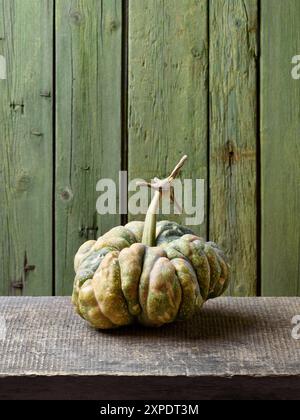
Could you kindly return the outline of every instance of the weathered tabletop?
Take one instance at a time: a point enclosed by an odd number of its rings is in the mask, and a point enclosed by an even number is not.
[[[136,326],[110,331],[102,332],[91,329],[81,318],[74,314],[69,297],[43,297],[39,298],[25,297],[1,297],[0,302],[0,316],[6,325],[6,337],[0,339],[0,398],[37,398],[154,399],[259,398],[300,398],[300,341],[292,337],[292,318],[300,313],[300,298],[222,298],[208,302],[199,316],[189,322],[172,324],[160,329],[148,329]]]

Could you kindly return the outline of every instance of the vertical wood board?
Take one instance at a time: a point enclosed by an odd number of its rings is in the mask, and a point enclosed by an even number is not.
[[[0,53],[6,60],[6,79],[0,80],[0,225],[1,232],[0,259],[0,294],[47,295],[52,294],[52,155],[53,148],[52,123],[52,72],[53,0],[0,0]]]
[[[210,58],[209,62],[210,86],[210,212],[209,216],[210,226],[210,239],[221,244],[229,256],[232,269],[232,278],[229,293],[240,296],[256,295],[257,260],[256,237],[257,199],[256,195],[257,187],[256,161],[257,123],[257,62],[258,28],[257,0],[211,0],[210,5]]]
[[[56,294],[61,295],[70,294],[74,277],[73,266],[73,258],[79,246],[88,239],[93,239],[121,222],[119,215],[99,215],[96,210],[96,201],[101,192],[96,192],[96,182],[102,178],[110,178],[117,182],[121,163],[121,42],[122,20],[120,0],[56,0],[56,192],[55,196],[56,272]]]
[[[296,64],[292,64],[292,57],[300,54],[300,27],[299,23],[300,9],[300,2],[296,0],[275,1],[263,0],[262,5],[261,19],[262,25],[261,42],[262,52],[261,75],[261,174],[262,208],[262,293],[266,296],[300,296],[300,142],[299,138],[300,130],[300,80],[294,80],[291,73]]]
[[[129,0],[129,122],[129,154],[128,159],[129,181],[139,177],[150,181],[154,176],[163,177],[168,175],[182,155],[187,154],[189,158],[183,169],[182,178],[207,180],[207,79],[208,73],[207,0],[158,0],[154,1],[142,0]],[[185,225],[186,215],[165,215],[160,218],[175,220]],[[191,226],[196,232],[206,236],[206,218],[201,225]],[[144,215],[138,216],[130,215],[130,219],[144,219]],[[202,200],[206,209],[206,190]]]

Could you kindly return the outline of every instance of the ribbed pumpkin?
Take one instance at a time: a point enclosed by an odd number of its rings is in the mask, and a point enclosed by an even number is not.
[[[75,279],[72,300],[78,313],[94,327],[102,329],[108,329],[131,324],[137,321],[143,325],[156,327],[177,320],[186,320],[196,313],[207,299],[218,297],[226,290],[229,280],[229,267],[225,256],[215,243],[205,241],[196,235],[189,229],[174,222],[164,221],[156,223],[156,215],[161,196],[164,192],[172,193],[172,182],[179,172],[186,158],[185,156],[175,168],[169,177],[163,180],[156,179],[154,184],[146,184],[155,190],[154,196],[147,213],[145,222],[131,222],[124,226],[115,227],[95,241],[89,241],[82,245],[75,257]]]

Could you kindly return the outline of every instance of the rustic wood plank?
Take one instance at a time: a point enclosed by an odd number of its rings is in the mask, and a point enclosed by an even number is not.
[[[141,399],[146,398],[222,398],[293,397],[300,386],[299,343],[292,335],[292,318],[300,311],[300,298],[221,298],[208,302],[199,314],[188,322],[179,322],[156,329],[146,328],[138,325],[107,332],[95,331],[73,311],[69,297],[19,298],[1,298],[0,300],[0,317],[6,324],[6,337],[0,340],[0,397],[14,398],[13,390],[17,388],[21,396],[29,398],[33,392],[42,397],[57,395],[58,388],[62,396],[99,399],[104,398],[122,399],[127,398]],[[83,385],[86,392],[82,394]],[[25,389],[20,386],[23,382]]]
[[[0,124],[1,128],[0,145],[0,202],[0,226],[1,232],[0,255],[0,294],[48,295],[52,293],[52,151],[53,144],[52,129],[52,46],[53,30],[52,26],[53,0],[0,0],[0,55],[4,56],[7,64],[7,80],[0,80]]]
[[[149,180],[154,177],[167,175],[182,155],[187,154],[189,159],[184,168],[184,178],[207,180],[207,69],[208,65],[207,30],[207,0],[157,0],[149,2],[148,0],[130,0],[129,5],[129,105],[129,150],[128,165],[129,179],[142,178]],[[192,228],[206,237],[206,219],[202,224]],[[185,224],[185,215],[163,216]],[[137,219],[137,216],[130,215],[130,219]],[[206,210],[206,197],[204,197]]]
[[[300,222],[299,218],[300,208],[300,153],[299,140],[300,124],[299,113],[300,81],[292,79],[291,70],[296,65],[292,63],[292,57],[300,54],[300,28],[299,24],[300,4],[298,0],[289,0],[274,3],[270,0],[264,0],[262,4],[262,13],[261,18],[262,28],[261,101],[261,153],[262,193],[262,294],[267,295],[285,295],[289,296],[300,295]]]
[[[256,189],[257,177],[256,173],[257,91],[256,79],[257,67],[257,0],[211,0],[210,6],[210,163],[210,238],[222,245],[230,257],[232,269],[232,278],[229,294],[243,296],[256,295],[257,281],[256,219],[257,212]]]
[[[114,215],[98,216],[96,209],[96,201],[100,193],[96,191],[97,181],[102,178],[110,178],[118,182],[118,172],[121,166],[121,97],[121,1],[117,0],[57,0],[56,5],[56,62],[57,66],[56,83],[56,123],[56,212],[55,216],[56,238],[56,294],[70,294],[73,280],[73,257],[80,244],[88,238],[93,239],[120,222],[120,216]]]

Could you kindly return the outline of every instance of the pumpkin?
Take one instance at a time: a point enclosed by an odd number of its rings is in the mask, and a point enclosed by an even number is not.
[[[122,226],[115,227],[95,241],[88,241],[80,247],[75,257],[74,266],[76,274],[73,291],[72,300],[78,314],[96,328],[107,329],[128,325],[138,322],[146,326],[155,327],[178,320],[186,320],[196,314],[207,300],[221,295],[227,288],[229,281],[229,266],[222,250],[214,242],[206,242],[189,229],[174,222],[166,221],[156,222],[156,215],[162,194],[169,193],[174,200],[172,184],[187,157],[184,156],[167,179],[160,180],[156,178],[154,183],[148,184],[155,192],[146,216],[145,222],[134,221]]]

